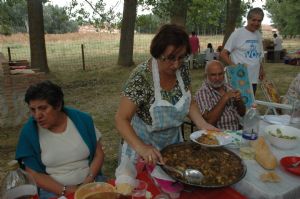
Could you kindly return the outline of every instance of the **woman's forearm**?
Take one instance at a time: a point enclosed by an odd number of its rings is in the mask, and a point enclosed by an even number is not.
[[[38,187],[50,192],[57,194],[59,197],[62,193],[64,188],[64,185],[61,184],[55,180],[50,176],[46,174],[40,173],[37,172],[27,167],[25,169],[34,179]]]
[[[88,176],[85,179],[82,184],[84,184],[88,183],[93,182],[95,178],[99,173],[102,167],[104,160],[104,156],[105,156],[100,139],[99,139],[97,143],[96,151],[93,159],[90,165],[90,168]]]
[[[193,100],[192,99],[189,111],[189,117],[197,127],[199,129],[214,130],[219,131],[219,129],[206,122],[204,118],[202,116],[197,106],[195,101]]]
[[[189,117],[194,123],[197,127],[199,129],[203,129],[203,128],[207,122],[205,121],[200,112],[197,106],[195,101],[192,99],[189,111],[189,115],[188,115]]]

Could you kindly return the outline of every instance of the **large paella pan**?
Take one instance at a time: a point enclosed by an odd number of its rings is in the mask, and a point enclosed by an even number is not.
[[[195,184],[188,182],[179,174],[162,167],[165,172],[172,177],[177,180],[185,184],[202,187],[213,187],[215,188],[228,186],[238,182],[245,176],[246,172],[246,166],[242,159],[237,155],[231,151],[227,149],[222,147],[216,148],[207,148],[191,142],[185,142],[181,143],[175,144],[165,147],[161,152],[163,157],[166,165],[171,166],[183,171],[188,168],[196,169],[202,172],[204,176],[202,180],[199,184]]]

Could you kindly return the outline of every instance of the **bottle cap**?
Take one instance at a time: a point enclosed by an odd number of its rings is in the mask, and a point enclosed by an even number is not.
[[[244,139],[251,140],[256,140],[258,136],[257,133],[252,133],[245,131],[243,131],[242,136]]]

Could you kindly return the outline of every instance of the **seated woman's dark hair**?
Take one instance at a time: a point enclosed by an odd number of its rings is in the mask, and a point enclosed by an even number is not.
[[[27,90],[25,95],[25,99],[24,99],[27,104],[29,104],[31,100],[45,100],[48,102],[47,103],[56,108],[57,107],[61,105],[61,109],[63,108],[64,104],[64,95],[60,86],[57,85],[48,80],[41,82],[30,86]]]
[[[151,54],[154,58],[158,58],[161,56],[168,46],[173,46],[177,48],[184,46],[186,47],[186,54],[190,54],[191,52],[189,41],[189,36],[183,27],[178,25],[172,24],[164,24],[159,30],[152,40],[150,48],[150,52]]]

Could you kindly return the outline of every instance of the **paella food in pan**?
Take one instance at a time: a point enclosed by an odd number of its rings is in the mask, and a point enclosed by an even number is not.
[[[189,169],[195,169],[201,171],[204,176],[200,184],[192,184],[186,181],[180,174],[169,171],[163,168],[167,174],[168,173],[172,177],[183,183],[203,187],[221,187],[228,186],[237,182],[243,178],[246,172],[246,167],[243,161],[239,156],[225,148],[211,148],[203,147],[194,143],[190,142],[181,143],[170,145],[165,148],[161,151],[166,165],[174,167],[182,171]]]

